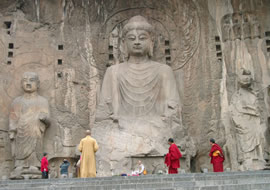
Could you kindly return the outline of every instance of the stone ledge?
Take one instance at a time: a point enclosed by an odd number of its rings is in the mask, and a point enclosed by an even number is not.
[[[120,176],[108,177],[86,178],[72,178],[58,179],[60,178],[54,179],[46,179],[46,184],[47,183],[52,183],[56,182],[63,183],[74,181],[79,182],[83,182],[85,181],[90,182],[99,181],[97,182],[106,181],[112,181],[119,180],[128,181],[132,182],[149,180],[174,181],[182,181],[195,180],[205,180],[216,179],[220,178],[221,179],[242,178],[244,179],[248,177],[259,177],[257,178],[266,177],[270,177],[270,171],[266,170],[267,171],[257,171],[235,172],[231,172],[215,173],[211,172],[207,173],[191,173],[181,174],[161,175],[157,175],[135,176]],[[40,183],[38,182],[43,183],[45,180],[43,179],[33,179],[29,180],[0,180],[0,184],[17,183],[23,184],[24,183],[33,183],[31,182]]]
[[[239,172],[217,173],[191,174],[163,175],[131,176],[133,177],[114,177],[92,178],[79,179],[75,178],[69,179],[47,179],[39,180],[41,179],[33,180],[4,180],[0,181],[0,190],[34,190],[32,189],[41,190],[59,190],[88,189],[94,190],[139,189],[182,190],[209,190],[213,189],[217,190],[232,190],[237,189],[241,190],[254,189],[270,189],[270,171],[260,171],[256,172]]]

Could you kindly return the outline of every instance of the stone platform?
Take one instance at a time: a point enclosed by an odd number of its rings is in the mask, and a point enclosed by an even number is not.
[[[113,177],[79,179],[75,178],[67,179],[21,180],[0,180],[0,190],[112,190],[137,189],[148,190],[152,189],[163,190],[270,190],[270,171],[258,171],[254,172],[248,171],[250,172],[235,172],[213,173],[198,173],[188,174],[166,175],[152,175],[142,176],[120,177],[121,176]]]

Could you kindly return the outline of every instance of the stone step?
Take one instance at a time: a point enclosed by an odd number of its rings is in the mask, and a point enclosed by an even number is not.
[[[19,190],[27,189],[31,190],[35,189],[40,190],[60,190],[83,189],[104,190],[111,189],[109,190],[118,189],[145,189],[176,190],[180,189],[191,190],[208,190],[206,189],[224,190],[232,188],[237,189],[244,189],[245,186],[247,189],[255,189],[257,190],[261,188],[265,190],[266,186],[270,190],[270,171],[259,171],[257,172],[236,172],[214,173],[205,173],[169,175],[150,175],[144,176],[120,177],[110,177],[94,178],[78,179],[76,178],[66,179],[20,180],[4,180],[0,181],[0,190],[6,189],[13,190]]]
[[[139,187],[137,184],[129,185],[118,185],[112,185],[102,186],[98,185],[82,186],[82,185],[66,187],[60,186],[37,187],[17,188],[7,188],[4,190],[121,190],[133,190],[137,189],[144,190],[154,190],[152,189],[159,190],[269,190],[270,188],[270,182],[268,183],[244,184],[228,185],[226,185],[206,186],[200,187],[191,187],[183,186],[171,187],[170,188],[168,184],[162,184],[164,185],[158,184],[141,184]]]
[[[211,186],[209,186],[201,187],[200,190],[270,190],[270,182],[266,183],[258,183],[254,184],[250,183],[251,184],[246,184],[228,185]],[[176,189],[179,190],[183,190],[181,189]]]
[[[66,184],[73,185],[80,184],[103,185],[112,185],[129,184],[133,184],[156,183],[167,183],[190,184],[194,184],[201,185],[205,185],[209,184],[214,185],[222,183],[224,184],[228,184],[245,183],[250,181],[251,180],[257,180],[262,181],[270,179],[270,175],[266,176],[267,175],[259,175],[255,176],[251,175],[241,176],[234,175],[232,176],[223,176],[223,178],[220,178],[220,176],[212,176],[196,178],[196,177],[192,178],[180,177],[181,176],[173,177],[159,178],[155,177],[151,178],[146,178],[142,177],[135,179],[120,179],[95,180],[87,179],[89,180],[71,179],[63,179],[65,180],[60,179],[56,181],[54,180],[42,180],[36,181],[38,180],[18,181],[9,181],[9,186],[14,186],[29,185],[33,184],[37,186],[41,186],[51,184],[65,185]],[[8,184],[4,183],[0,183],[0,187],[6,186]]]
[[[260,178],[266,177],[270,177],[270,172],[254,173],[249,173],[245,172],[241,173],[237,173],[229,172],[231,173],[221,174],[223,173],[215,174],[197,174],[193,175],[188,174],[170,175],[160,175],[162,176],[154,175],[141,176],[123,177],[112,177],[94,178],[80,179],[76,178],[62,179],[49,179],[43,180],[39,179],[35,180],[0,180],[0,185],[2,184],[6,184],[11,182],[14,184],[24,184],[31,183],[33,182],[42,184],[43,183],[65,183],[69,182],[84,183],[107,184],[111,184],[112,182],[123,183],[134,183],[155,182],[159,182],[182,181],[193,181],[214,180],[237,179]]]

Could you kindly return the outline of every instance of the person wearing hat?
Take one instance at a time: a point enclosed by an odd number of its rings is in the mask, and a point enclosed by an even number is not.
[[[68,176],[68,169],[70,164],[67,159],[64,159],[62,164],[60,166],[60,170],[61,178],[67,178]]]

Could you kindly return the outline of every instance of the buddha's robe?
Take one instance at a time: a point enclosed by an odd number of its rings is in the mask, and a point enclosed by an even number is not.
[[[244,88],[240,88],[238,92],[233,95],[230,107],[230,111],[235,128],[236,132],[237,152],[238,162],[241,163],[248,159],[251,159],[264,161],[263,156],[263,131],[261,125],[260,112],[258,106],[259,104],[256,95]],[[253,166],[248,166],[251,167]]]
[[[11,110],[9,118],[9,131],[13,132],[14,130],[16,133],[14,142],[13,156],[15,156],[15,167],[22,166],[27,166],[27,167],[31,166],[40,167],[40,162],[42,157],[43,151],[43,138],[44,132],[47,126],[39,120],[40,113],[45,114],[49,117],[49,105],[47,100],[43,97],[38,95],[30,98],[26,98],[23,96],[17,97],[13,102],[11,106]]]
[[[134,64],[124,63],[112,66],[107,69],[103,82],[99,106],[97,112],[97,120],[100,120],[111,117],[117,119],[122,117],[127,118],[133,118],[138,116],[142,117],[159,116],[168,117],[171,115],[171,111],[177,107],[179,103],[179,97],[173,72],[169,66],[152,61],[145,63]]]

